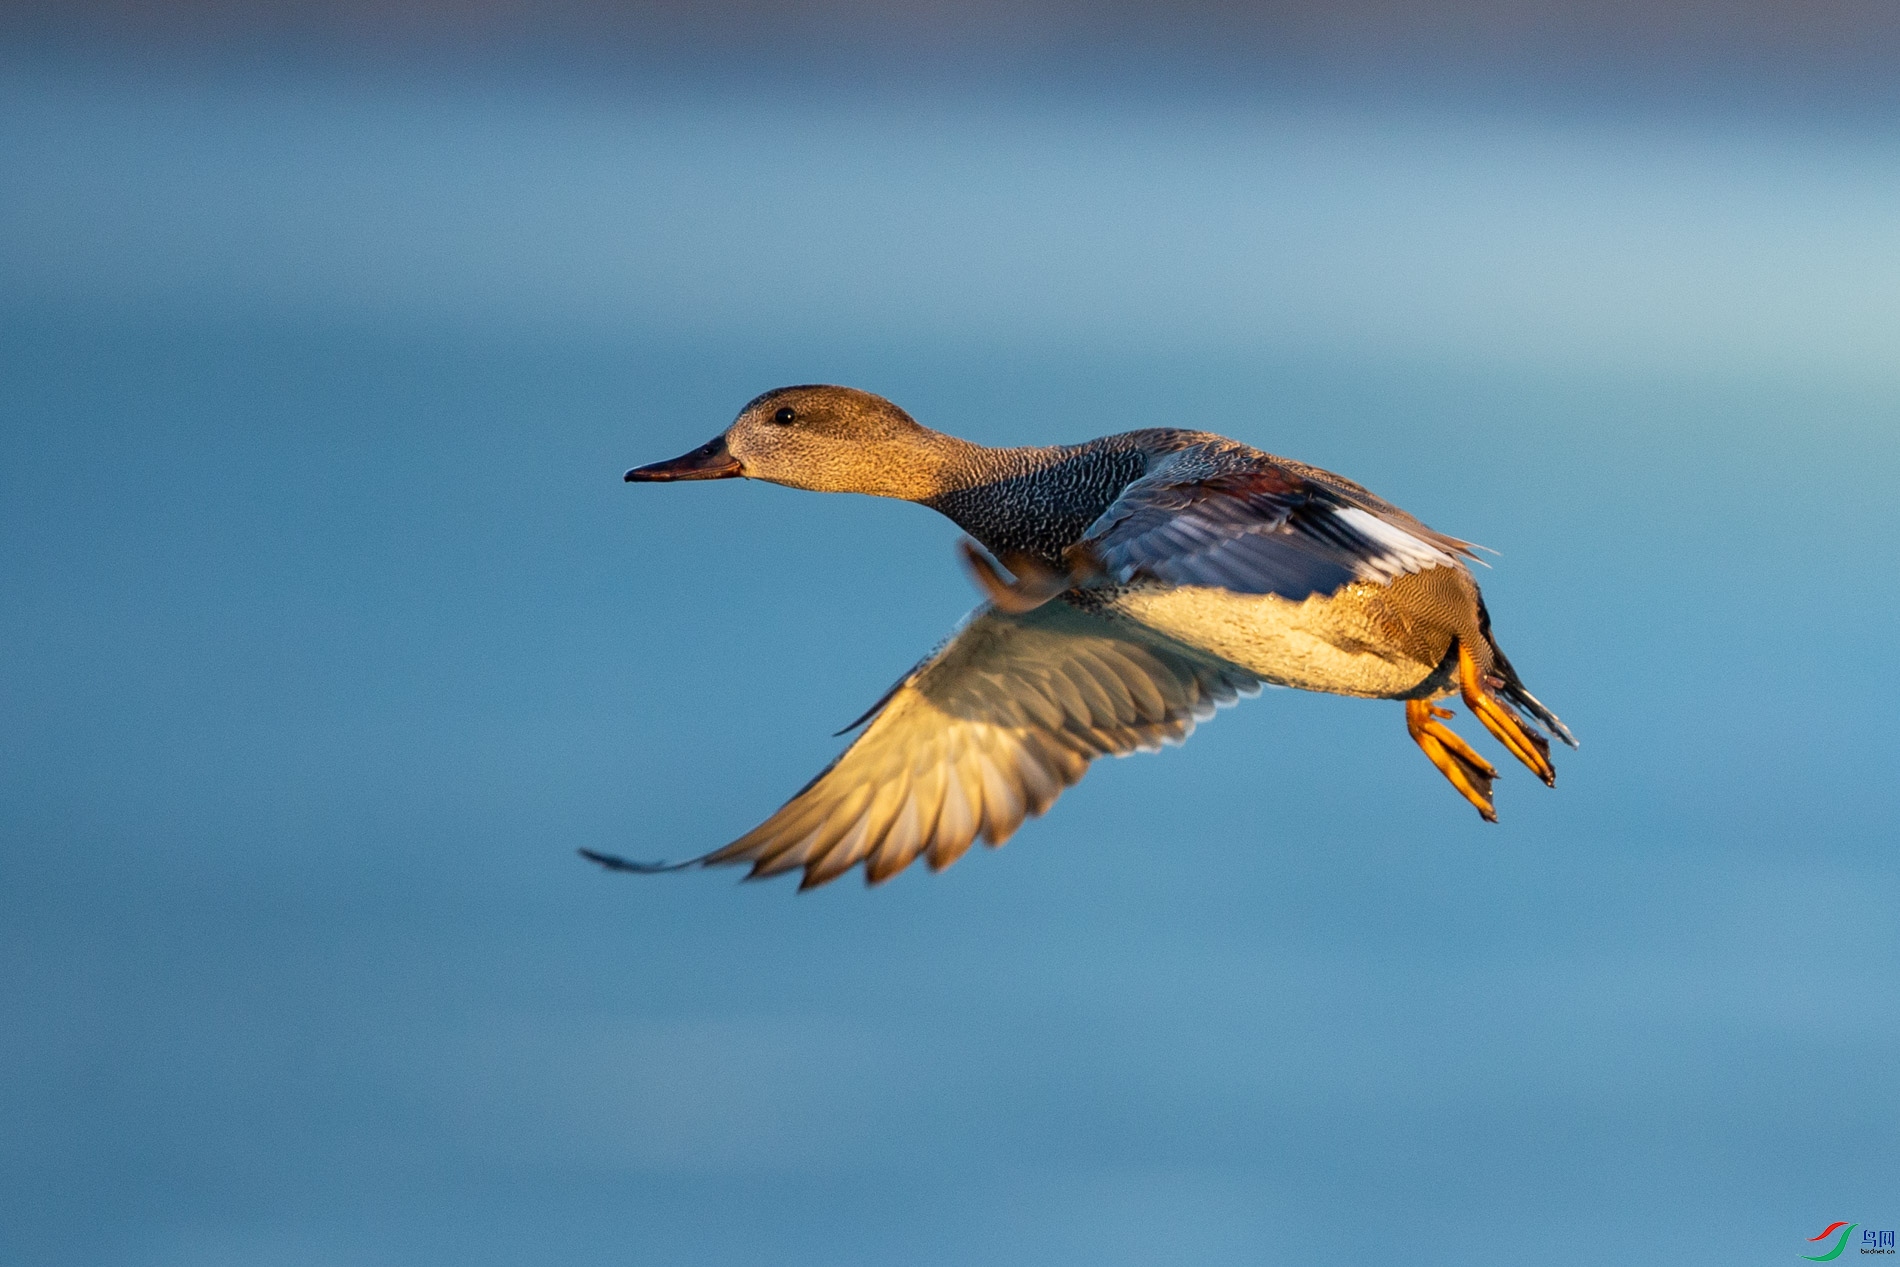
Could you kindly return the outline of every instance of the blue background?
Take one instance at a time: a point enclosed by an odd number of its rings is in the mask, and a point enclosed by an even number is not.
[[[1900,150],[1881,110],[1754,109],[1743,90],[1709,104],[1168,79],[784,76],[665,62],[549,67],[106,55],[24,42],[0,68],[0,1176],[0,1257],[42,1264],[1080,1263],[1790,1261],[1827,1222],[1892,1213],[1900,1116],[1893,545],[1900,522]],[[749,828],[830,758],[850,720],[975,602],[953,562],[954,527],[914,506],[737,483],[626,488],[620,471],[703,443],[756,391],[790,381],[843,381],[891,396],[927,424],[992,443],[1052,443],[1153,424],[1204,427],[1349,474],[1443,529],[1503,551],[1483,580],[1503,646],[1583,740],[1551,793],[1512,766],[1487,828],[1408,743],[1397,706],[1269,691],[1161,756],[1106,762],[1006,847],[875,889],[604,875],[573,849],[684,857]]]

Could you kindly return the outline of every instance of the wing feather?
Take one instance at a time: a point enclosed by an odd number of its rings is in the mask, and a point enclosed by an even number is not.
[[[801,889],[823,884],[862,864],[868,883],[882,883],[922,856],[935,871],[952,864],[979,838],[1000,846],[1029,818],[1042,815],[1101,755],[1121,755],[1179,741],[1218,707],[1258,690],[1259,681],[1242,669],[1154,633],[1059,600],[1019,615],[981,607],[947,643],[893,688],[854,743],[802,791],[757,827],[697,861],[705,865],[748,864],[754,878],[803,869]]]
[[[1123,584],[1141,579],[1283,597],[1297,601],[1315,593],[1328,594],[1355,580],[1387,582],[1402,574],[1449,566],[1473,555],[1470,544],[1434,531],[1346,480],[1236,446],[1202,445],[1178,451],[1128,487],[1088,530],[1085,542],[1110,579]]]
[[[946,794],[938,827],[927,845],[928,864],[933,871],[940,871],[952,864],[965,853],[975,838],[980,811],[971,804],[971,775],[960,751],[955,760],[946,769]]]

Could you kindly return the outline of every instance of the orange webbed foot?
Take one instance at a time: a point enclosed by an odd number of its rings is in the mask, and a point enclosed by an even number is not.
[[[1405,701],[1408,732],[1431,762],[1477,810],[1488,823],[1497,821],[1490,791],[1498,771],[1439,719],[1453,717],[1451,710],[1436,707],[1427,700]]]
[[[1462,697],[1466,705],[1491,734],[1548,786],[1554,786],[1555,774],[1546,739],[1528,728],[1516,712],[1492,693],[1469,650],[1461,645],[1459,649],[1459,680]]]
[[[1019,614],[1034,610],[1075,585],[1088,583],[1100,570],[1086,546],[1073,546],[1065,554],[1062,569],[1051,569],[1033,556],[1009,553],[1000,560],[1016,576],[1014,582],[1006,578],[995,562],[967,537],[958,543],[962,559],[976,584],[993,606],[1004,612]]]

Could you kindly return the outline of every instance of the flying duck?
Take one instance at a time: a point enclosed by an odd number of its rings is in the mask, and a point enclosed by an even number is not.
[[[968,534],[959,549],[986,601],[849,729],[864,730],[834,762],[762,824],[721,849],[678,864],[641,863],[583,849],[584,856],[612,869],[644,872],[749,863],[751,879],[802,869],[801,890],[829,882],[862,862],[867,883],[882,883],[922,856],[933,871],[954,863],[978,837],[994,847],[1045,810],[1099,758],[1178,743],[1217,708],[1268,685],[1403,702],[1409,736],[1485,821],[1496,821],[1491,789],[1498,770],[1443,722],[1454,714],[1437,702],[1457,696],[1509,753],[1554,787],[1547,734],[1575,747],[1570,730],[1528,691],[1496,642],[1481,594],[1466,563],[1475,547],[1431,528],[1348,479],[1211,433],[1173,428],[1141,429],[1072,445],[991,448],[925,428],[886,398],[846,387],[803,384],[769,391],[748,403],[725,433],[684,456],[626,471],[629,483],[746,477],[814,491],[862,493],[914,501],[944,513]]]

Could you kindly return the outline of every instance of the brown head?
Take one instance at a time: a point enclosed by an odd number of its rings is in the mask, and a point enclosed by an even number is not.
[[[852,492],[919,500],[942,490],[948,463],[972,445],[921,426],[899,407],[880,396],[850,388],[824,385],[804,385],[772,389],[748,403],[725,433],[681,458],[628,470],[625,479],[632,482],[746,477],[813,491]]]

